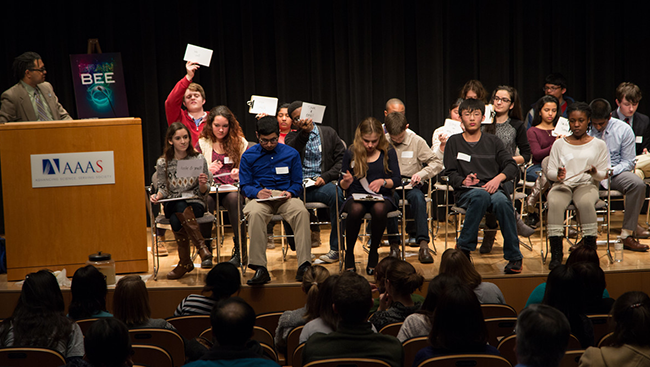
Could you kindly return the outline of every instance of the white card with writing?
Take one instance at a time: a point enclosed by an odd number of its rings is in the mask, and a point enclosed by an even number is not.
[[[322,123],[326,107],[326,106],[314,104],[303,102],[302,107],[301,114],[299,118],[300,120],[311,119],[315,123]]]
[[[188,43],[186,50],[185,55],[183,59],[185,61],[192,61],[204,66],[209,67],[211,62],[211,58],[213,53],[213,50],[194,45]]]
[[[558,136],[562,135],[567,136],[572,135],[572,133],[569,126],[569,120],[563,117],[560,117],[557,123],[555,128],[552,132],[552,136]]]
[[[448,136],[452,136],[451,135],[463,133],[463,130],[461,126],[461,122],[454,120],[450,119],[446,119],[444,125],[444,129]]]
[[[203,171],[203,167],[205,160],[202,158],[195,159],[183,160],[178,160],[177,167],[177,174],[176,172],[177,177],[198,177]]]
[[[251,99],[248,103],[249,107],[249,113],[254,114],[258,114],[263,113],[269,116],[275,116],[276,114],[278,103],[278,98],[261,96],[256,95],[252,95]]]
[[[463,161],[470,162],[471,160],[471,156],[467,154],[460,152],[458,152],[457,156],[457,160],[461,160]]]
[[[643,136],[636,136],[636,139],[635,140],[637,144],[639,144],[643,143]]]
[[[485,106],[485,110],[484,117],[483,121],[480,123],[485,124],[492,124],[494,115],[496,115],[493,105],[490,104]]]

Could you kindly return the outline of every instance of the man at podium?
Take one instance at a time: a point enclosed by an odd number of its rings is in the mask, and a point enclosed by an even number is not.
[[[46,70],[40,55],[34,52],[26,52],[14,59],[13,66],[13,72],[17,82],[14,86],[3,92],[0,98],[0,123],[12,122],[35,121],[73,120],[59,102],[51,84],[45,81]]]

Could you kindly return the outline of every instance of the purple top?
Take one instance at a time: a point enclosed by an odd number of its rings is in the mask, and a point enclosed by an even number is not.
[[[532,155],[532,160],[533,164],[541,164],[541,162],[545,157],[549,156],[551,148],[557,137],[552,136],[552,130],[544,130],[534,126],[528,129],[527,134],[528,141],[531,149]]]
[[[228,164],[224,163],[223,165],[214,175],[225,173],[229,173],[233,168],[233,163],[230,159]],[[215,177],[214,180],[219,182],[223,184],[233,184],[236,182],[229,176],[224,176],[220,177]],[[213,150],[212,153],[211,162],[217,161],[225,162],[226,154],[219,154]],[[197,143],[196,150],[200,153],[202,153],[200,146]]]

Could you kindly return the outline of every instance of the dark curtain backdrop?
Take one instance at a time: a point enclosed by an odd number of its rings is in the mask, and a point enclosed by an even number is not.
[[[247,111],[246,102],[252,94],[276,96],[282,101],[302,100],[327,105],[324,123],[335,128],[346,142],[351,143],[357,124],[368,115],[383,119],[384,103],[393,96],[404,100],[409,125],[430,143],[433,130],[444,122],[449,104],[457,97],[460,87],[469,79],[480,79],[489,91],[502,84],[513,85],[520,93],[524,114],[539,97],[545,74],[561,71],[568,79],[568,95],[585,102],[600,96],[614,102],[614,89],[621,81],[632,81],[650,94],[647,5],[586,1],[404,1],[364,0],[168,1],[137,0],[131,1],[38,1],[3,3],[1,29],[0,89],[5,90],[15,83],[11,75],[12,58],[27,50],[40,53],[48,70],[47,76],[64,107],[76,117],[69,54],[85,53],[87,38],[98,38],[103,51],[122,53],[130,115],[142,118],[146,182],[151,176],[156,158],[160,155],[165,128],[164,100],[174,85],[185,73],[183,57],[187,42],[215,50],[210,68],[200,68],[194,81],[203,85],[207,95],[206,110],[222,103],[235,112],[249,141],[255,139],[255,119]],[[640,105],[640,112],[649,111],[647,97]]]

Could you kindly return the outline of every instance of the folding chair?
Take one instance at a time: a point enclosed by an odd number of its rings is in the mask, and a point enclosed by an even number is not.
[[[419,337],[414,337],[404,341],[402,344],[404,352],[404,359],[403,366],[412,366],[415,359],[416,354],[422,349],[430,345],[428,340],[428,336],[423,336]]]
[[[385,326],[378,332],[384,335],[387,335],[397,337],[398,334],[400,329],[403,324],[403,322],[399,322],[397,323],[392,323]]]
[[[494,318],[485,320],[485,324],[488,332],[488,343],[496,348],[502,338],[511,334],[515,331],[517,319],[516,317],[505,317],[501,318]]]
[[[189,315],[187,316],[178,316],[166,318],[166,321],[173,325],[179,333],[184,337],[189,340],[199,336],[205,329],[211,327],[210,319],[210,315]]]
[[[172,358],[173,366],[182,366],[185,361],[185,356],[184,343],[183,339],[179,333],[173,330],[158,328],[144,328],[142,329],[133,329],[128,331],[133,345],[141,344],[146,345],[152,345],[160,347],[167,351]]]
[[[283,312],[269,312],[267,313],[263,313],[256,316],[255,325],[263,328],[269,332],[273,338],[275,337],[275,333],[278,325],[279,319],[282,316]]]
[[[486,319],[497,318],[512,317],[516,318],[517,314],[516,310],[512,306],[505,304],[481,304],[481,309],[483,314],[483,318]]]

